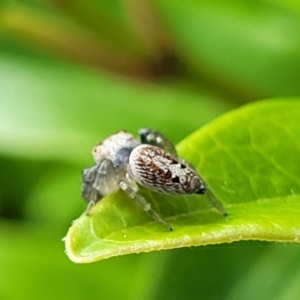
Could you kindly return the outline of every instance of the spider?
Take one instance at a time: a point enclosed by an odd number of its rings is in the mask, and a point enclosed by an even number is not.
[[[144,197],[139,194],[138,187],[140,185],[152,191],[169,194],[203,194],[207,193],[213,205],[219,212],[225,216],[226,214],[221,204],[215,199],[193,167],[188,163],[178,157],[174,145],[159,132],[147,128],[139,129],[140,142],[133,135],[124,131],[119,132],[110,136],[94,147],[92,153],[95,163],[94,165],[83,170],[82,175],[82,183],[81,192],[82,196],[88,203],[86,214],[88,214],[93,206],[97,202],[104,196],[120,189],[137,203],[141,208],[147,212],[158,222],[164,226],[167,230],[172,231],[172,227],[154,210]]]

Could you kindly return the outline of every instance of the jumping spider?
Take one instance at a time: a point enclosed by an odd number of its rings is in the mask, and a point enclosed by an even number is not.
[[[226,213],[221,205],[207,189],[203,181],[191,165],[178,157],[174,145],[160,133],[147,128],[139,129],[140,142],[132,135],[124,131],[119,132],[110,136],[94,147],[92,152],[95,162],[92,167],[84,169],[82,173],[82,186],[81,191],[82,197],[89,203],[86,212],[88,215],[92,206],[104,196],[120,189],[137,203],[142,209],[146,211],[158,222],[171,232],[171,226],[163,220],[160,216],[151,206],[144,197],[138,193],[138,184],[150,190],[162,193],[171,194],[201,194],[208,193],[210,199],[212,203],[218,210],[221,214],[226,215]]]

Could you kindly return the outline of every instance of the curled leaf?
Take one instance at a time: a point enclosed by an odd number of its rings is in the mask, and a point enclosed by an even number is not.
[[[155,222],[120,191],[106,197],[95,206],[89,216],[83,215],[73,223],[66,237],[66,253],[72,261],[80,263],[91,262],[119,255],[190,246],[213,244],[245,240],[260,240],[286,242],[299,242],[300,236],[300,154],[300,124],[299,120],[300,102],[282,99],[274,101],[264,101],[248,105],[225,114],[197,131],[180,143],[177,148],[180,156],[194,165],[216,197],[222,202],[228,213],[227,217],[221,216],[211,205],[206,196],[169,196],[143,191],[143,195],[153,206],[173,227],[174,232],[168,232],[160,225]]]

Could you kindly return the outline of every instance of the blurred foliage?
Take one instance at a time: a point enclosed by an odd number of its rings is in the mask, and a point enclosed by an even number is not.
[[[183,1],[91,0],[85,1],[73,0],[1,0],[0,5],[0,158],[1,169],[0,202],[0,299],[7,299],[150,299],[196,299],[299,299],[299,246],[269,244],[254,242],[176,250],[117,258],[86,266],[73,265],[64,254],[64,245],[61,240],[70,224],[86,207],[80,196],[80,170],[92,163],[90,152],[93,145],[111,133],[123,129],[133,132],[145,126],[161,130],[174,142],[178,142],[204,124],[225,112],[244,103],[266,97],[299,96],[300,54],[300,5],[294,1],[221,1],[193,0]]]

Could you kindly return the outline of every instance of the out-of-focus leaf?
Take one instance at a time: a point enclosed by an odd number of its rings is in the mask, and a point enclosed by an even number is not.
[[[282,241],[299,242],[300,234],[300,222],[298,213],[300,209],[300,184],[299,153],[300,145],[298,138],[300,131],[299,119],[300,103],[294,100],[283,99],[276,101],[265,101],[244,107],[226,114],[194,133],[179,144],[178,149],[181,156],[194,165],[218,199],[222,200],[229,215],[225,218],[210,209],[208,201],[200,196],[170,197],[144,192],[145,197],[151,201],[154,207],[173,226],[174,232],[167,232],[123,194],[119,192],[106,197],[95,206],[89,216],[83,215],[73,223],[66,237],[66,248],[70,259],[76,262],[90,262],[118,255],[196,245],[202,245],[253,239],[271,241]]]
[[[300,75],[300,15],[291,10],[286,10],[281,6],[265,1],[246,1],[232,0],[228,1],[210,0],[199,1],[189,0],[183,3],[179,0],[171,1],[156,1],[157,6],[172,35],[184,59],[189,62],[191,70],[234,91],[238,92],[249,99],[260,97],[299,95],[300,87],[298,79]]]
[[[138,266],[143,258],[135,256],[119,258],[105,262],[100,268],[96,265],[92,265],[81,267],[70,263],[63,251],[63,245],[60,234],[54,231],[52,227],[43,226],[39,227],[33,223],[10,223],[1,221],[0,226],[0,256],[1,272],[3,276],[0,282],[0,295],[1,299],[71,299],[100,299],[128,299],[131,292],[132,281],[139,276],[138,268],[136,271],[131,270],[131,275],[118,281],[118,274],[127,274],[130,269],[134,266]]]
[[[60,227],[63,223],[63,229],[75,213],[80,213],[80,211],[84,210],[85,204],[80,195],[80,170],[76,167],[57,167],[53,169],[46,170],[36,178],[34,187],[31,187],[31,191],[25,203],[24,215],[25,219],[32,221],[38,221],[39,223],[47,223],[52,224],[53,227]],[[56,199],[58,194],[61,199]]]
[[[168,298],[175,300],[181,300],[183,294],[185,299],[224,299],[228,300],[253,299],[263,300],[267,299],[286,300],[298,299],[300,294],[300,288],[298,282],[300,271],[300,253],[298,244],[285,244],[247,241],[229,244],[192,248],[184,248],[166,252],[168,258],[165,263],[164,272],[160,278],[159,284],[154,290],[155,292],[151,298],[147,298],[147,292],[134,299],[153,299],[162,300]],[[147,282],[152,282],[145,271],[144,277]],[[157,252],[158,255],[164,252]]]
[[[201,97],[182,83],[175,83],[162,85],[150,84],[130,85],[115,78],[111,78],[93,71],[63,63],[38,59],[36,60],[6,55],[1,55],[0,60],[0,89],[1,93],[0,106],[0,151],[7,154],[38,158],[46,158],[67,160],[78,163],[88,160],[92,146],[108,135],[122,129],[135,132],[141,127],[153,127],[168,134],[172,133],[172,140],[178,140],[200,125],[233,106],[223,102],[215,96],[204,90]]]
[[[299,284],[295,284],[297,279],[300,277],[299,268],[299,246],[286,246],[278,247],[279,246],[271,247],[261,255],[254,260],[249,268],[245,273],[241,275],[239,279],[235,281],[232,288],[228,294],[224,299],[233,300],[243,299],[247,300],[254,299],[262,300],[266,299],[287,300],[297,299],[300,295],[300,289]],[[264,277],[264,281],[260,279]]]

